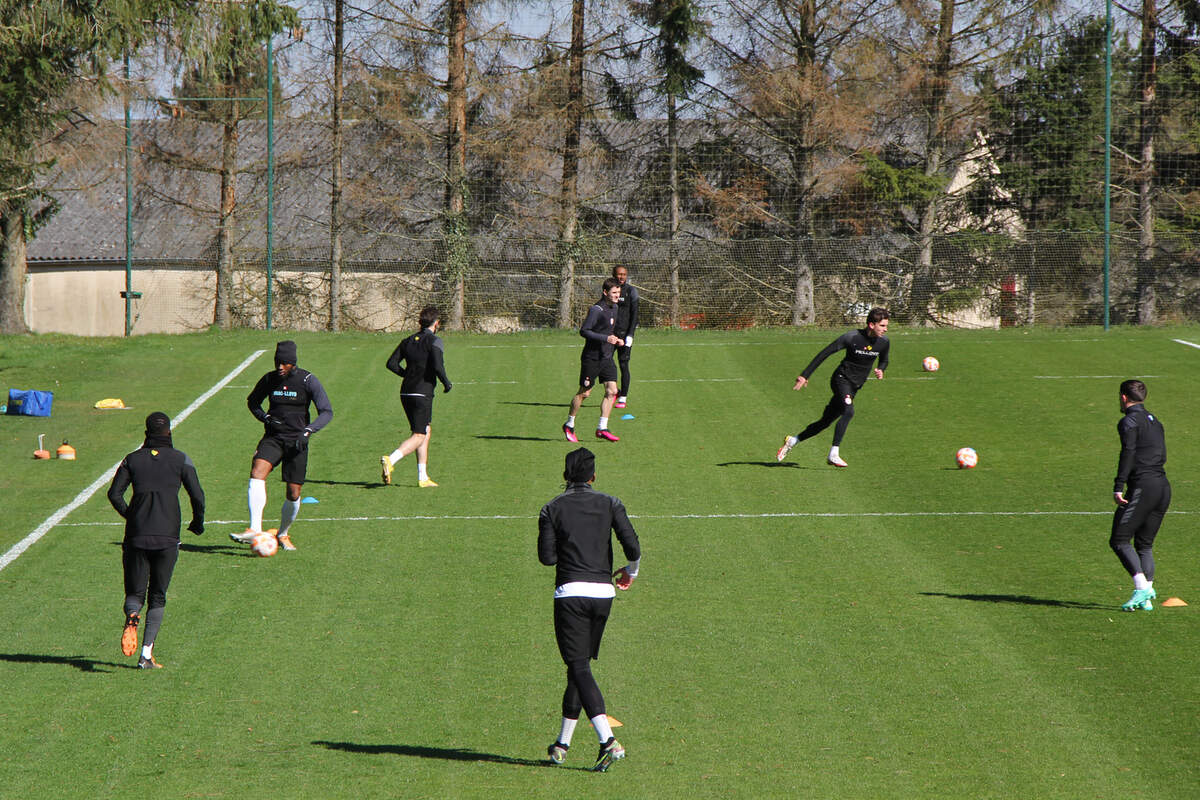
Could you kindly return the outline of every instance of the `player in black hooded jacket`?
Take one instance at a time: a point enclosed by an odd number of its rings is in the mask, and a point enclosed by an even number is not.
[[[266,479],[276,466],[282,462],[282,478],[286,485],[286,495],[280,511],[281,521],[276,533],[280,549],[291,551],[297,550],[290,537],[289,530],[300,510],[302,488],[306,475],[310,438],[332,420],[333,412],[327,393],[315,375],[297,366],[297,347],[294,341],[287,340],[278,342],[274,358],[275,369],[263,375],[247,397],[248,410],[264,426],[264,434],[258,443],[252,460],[248,491],[250,526],[243,534],[230,533],[230,539],[249,544],[262,530],[263,513],[267,502]],[[314,420],[310,416],[310,405],[315,406],[318,414]],[[268,403],[266,411],[261,407],[264,400]]]
[[[436,334],[440,326],[440,313],[436,307],[426,306],[420,313],[418,331],[404,339],[394,350],[386,364],[388,370],[401,377],[400,400],[409,423],[410,435],[390,454],[381,457],[381,477],[384,484],[391,484],[395,464],[404,456],[417,452],[418,487],[430,489],[439,485],[428,477],[427,467],[432,417],[433,399],[437,384],[440,380],[445,394],[453,388],[444,367],[444,344]]]
[[[122,654],[132,656],[136,650],[140,613],[149,598],[139,668],[157,668],[161,666],[153,657],[153,647],[163,619],[167,591],[178,556],[180,541],[181,510],[178,493],[181,486],[188,492],[193,516],[187,530],[200,535],[204,528],[205,498],[194,465],[185,453],[173,447],[169,419],[164,412],[154,412],[146,418],[145,440],[142,447],[126,456],[118,467],[107,494],[110,504],[126,520],[122,554],[125,596],[124,607],[126,618],[121,640]],[[134,488],[128,505],[123,496],[130,485]]]

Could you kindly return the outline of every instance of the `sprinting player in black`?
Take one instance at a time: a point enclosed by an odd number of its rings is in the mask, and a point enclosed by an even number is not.
[[[1153,610],[1152,600],[1158,596],[1153,586],[1155,567],[1152,550],[1155,539],[1171,500],[1171,487],[1165,473],[1166,451],[1163,426],[1156,416],[1148,412],[1143,405],[1148,390],[1141,380],[1126,380],[1120,385],[1119,400],[1123,416],[1116,426],[1122,445],[1112,494],[1117,505],[1113,518],[1109,545],[1134,581],[1134,591],[1130,599],[1120,607],[1124,611]]]
[[[248,491],[250,526],[243,534],[229,534],[236,541],[249,544],[262,530],[262,519],[267,500],[266,479],[273,469],[282,462],[282,478],[286,485],[286,496],[281,508],[281,521],[276,533],[280,548],[289,552],[297,549],[290,538],[289,529],[299,513],[302,486],[305,481],[310,437],[331,421],[333,413],[326,391],[315,375],[297,366],[297,348],[294,341],[279,341],[274,357],[275,369],[262,376],[246,399],[251,415],[264,424],[264,434],[258,443],[252,460]],[[316,408],[318,414],[315,420],[310,418],[309,404]],[[269,401],[265,412],[261,406],[264,400]]]
[[[628,590],[638,573],[641,555],[640,543],[621,501],[591,488],[595,477],[594,455],[584,447],[566,455],[564,474],[567,489],[541,509],[538,522],[538,558],[543,565],[556,566],[553,616],[557,645],[568,672],[563,699],[560,734],[547,751],[552,763],[563,764],[581,710],[585,710],[598,736],[601,751],[592,769],[605,772],[612,762],[625,756],[624,748],[613,736],[602,693],[591,671],[590,661],[597,658],[615,594],[613,578],[618,589]],[[611,536],[614,532],[629,563],[614,573]]]
[[[821,417],[795,436],[789,435],[777,452],[777,460],[782,461],[789,451],[799,442],[810,438],[836,422],[828,463],[837,467],[846,467],[847,463],[840,457],[839,447],[854,413],[853,399],[873,371],[878,379],[883,379],[889,358],[889,341],[886,336],[890,314],[887,309],[876,307],[869,311],[865,328],[847,332],[819,352],[796,379],[793,389],[799,390],[805,387],[811,374],[826,358],[840,351],[847,351],[844,359],[832,374],[830,381],[832,396]]]
[[[187,454],[173,447],[169,417],[164,412],[154,412],[145,419],[145,439],[142,447],[126,456],[119,465],[107,493],[108,500],[125,522],[122,556],[125,598],[124,602],[125,622],[121,638],[122,654],[131,656],[136,652],[141,609],[149,602],[138,667],[144,669],[161,668],[153,654],[153,647],[164,617],[167,590],[179,555],[181,515],[179,492],[181,486],[187,491],[193,516],[187,530],[199,535],[204,531],[205,499],[195,467]],[[125,503],[124,494],[130,484],[134,488],[130,502]]]
[[[623,341],[615,348],[620,375],[620,387],[614,407],[620,409],[626,408],[630,384],[630,375],[629,364],[635,331],[638,323],[638,313],[639,295],[637,289],[628,282],[628,269],[623,266],[616,266],[613,271],[613,276],[620,283],[621,293],[618,301],[616,322],[614,328],[614,334]]]
[[[585,338],[585,344],[582,352],[578,391],[571,400],[568,418],[562,428],[567,441],[578,442],[574,429],[575,418],[584,401],[590,394],[598,378],[604,385],[605,395],[601,403],[601,413],[595,437],[616,443],[620,439],[608,430],[608,419],[617,396],[617,368],[613,360],[614,348],[623,341],[614,334],[618,304],[621,290],[620,285],[616,278],[610,278],[603,283],[601,300],[590,307],[588,314],[580,328],[580,335]]]
[[[442,382],[444,394],[453,388],[444,368],[444,343],[435,335],[440,325],[440,314],[434,306],[427,306],[420,312],[419,331],[404,339],[396,348],[387,361],[387,368],[402,378],[400,399],[409,423],[411,434],[393,453],[381,457],[381,476],[384,484],[391,484],[394,466],[402,457],[415,451],[417,455],[418,487],[429,488],[439,485],[428,477],[427,465],[433,401],[437,380]]]

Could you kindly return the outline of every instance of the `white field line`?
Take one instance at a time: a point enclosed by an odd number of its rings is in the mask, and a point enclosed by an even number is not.
[[[782,512],[703,514],[630,514],[630,519],[655,520],[714,520],[737,519],[813,518],[903,518],[954,517],[1036,517],[1059,516],[1111,516],[1113,511],[945,511],[941,512]],[[312,517],[299,516],[297,522],[314,523],[438,521],[488,521],[531,520],[537,518],[535,513],[520,515],[422,515],[388,516]],[[95,527],[116,526],[123,523],[110,521],[64,523],[61,527]],[[245,525],[245,519],[235,520],[206,520],[206,525]],[[1171,511],[1170,515],[1195,515],[1199,511]]]
[[[1193,348],[1200,349],[1200,344],[1195,343],[1188,341],[1180,339],[1172,339],[1176,342]]]
[[[1032,376],[1036,379],[1062,379],[1066,380],[1073,379],[1119,379],[1127,377],[1123,375],[1038,375]],[[1155,375],[1145,375],[1141,377],[1154,378],[1158,378],[1163,376]]]
[[[61,523],[66,516],[85,503],[100,489],[110,482],[121,462],[119,460],[97,478],[93,483],[78,494],[73,500],[56,511],[34,530],[0,557],[0,570],[4,569],[53,528]],[[266,350],[258,350],[245,359],[241,364],[198,398],[172,420],[172,429],[181,423],[217,392],[227,385],[255,360],[263,354]]]

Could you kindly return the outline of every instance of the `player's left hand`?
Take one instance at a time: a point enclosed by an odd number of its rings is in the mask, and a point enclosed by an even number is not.
[[[883,370],[876,368],[874,371],[876,378],[880,380],[884,379],[884,374]]]
[[[1126,505],[1129,501],[1124,497],[1123,492],[1114,492],[1113,496],[1115,501],[1119,505]]]
[[[199,520],[193,519],[186,529],[197,535],[203,534],[204,530],[203,522]]]
[[[797,377],[793,390],[799,390],[803,388],[807,385],[808,381],[803,375]]]
[[[625,337],[624,347],[632,347],[633,341],[633,335],[629,335]]]
[[[622,567],[613,573],[616,587],[621,590],[629,590],[634,579],[629,573],[627,567]]]
[[[448,383],[444,385],[443,392],[444,394],[450,392],[452,388],[452,384]]]

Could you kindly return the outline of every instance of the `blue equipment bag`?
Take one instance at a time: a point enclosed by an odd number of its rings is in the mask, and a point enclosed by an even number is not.
[[[51,416],[53,396],[52,392],[34,390],[21,390],[9,389],[6,414],[45,417]]]

